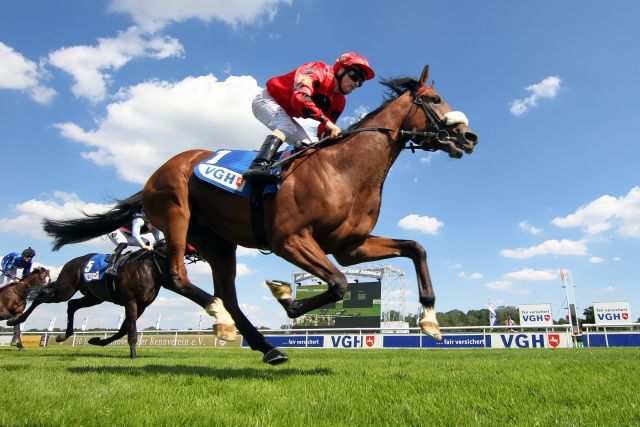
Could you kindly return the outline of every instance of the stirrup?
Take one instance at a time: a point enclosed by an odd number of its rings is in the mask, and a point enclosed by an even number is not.
[[[115,277],[117,276],[117,270],[114,268],[116,267],[110,267],[105,270],[105,274],[110,276]]]
[[[278,175],[271,173],[269,164],[265,163],[254,167],[250,167],[243,175],[243,179],[248,182],[263,181],[269,183],[275,183],[278,179]]]

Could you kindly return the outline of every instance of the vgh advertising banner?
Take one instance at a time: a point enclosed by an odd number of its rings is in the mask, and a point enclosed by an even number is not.
[[[628,301],[621,301],[619,302],[594,302],[593,304],[595,320],[596,324],[617,324],[632,323],[632,320],[630,310],[630,305]]]
[[[551,304],[545,303],[547,304],[522,304],[518,306],[520,318],[520,324],[523,326],[553,326],[553,321],[552,317]]]

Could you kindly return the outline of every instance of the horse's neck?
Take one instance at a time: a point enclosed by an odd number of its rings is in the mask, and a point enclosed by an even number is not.
[[[381,187],[391,167],[402,149],[398,134],[394,132],[364,131],[355,135],[340,148],[340,156],[349,159],[347,170],[365,181],[379,183]],[[362,124],[362,128],[375,127],[396,130],[400,129],[410,106],[410,97],[403,95],[392,101],[376,115]]]

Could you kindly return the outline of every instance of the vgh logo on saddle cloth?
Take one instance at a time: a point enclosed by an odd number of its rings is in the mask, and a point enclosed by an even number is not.
[[[85,282],[88,283],[95,281],[102,280],[109,265],[109,259],[112,254],[96,254],[90,258],[83,270],[83,277]],[[129,257],[130,252],[126,252],[116,263],[116,269],[120,267]]]
[[[255,151],[234,150],[222,149],[214,152],[211,158],[198,164],[194,170],[194,174],[199,178],[220,188],[245,198],[250,198],[251,192],[251,184],[246,182],[243,178],[242,175],[249,167],[256,155]],[[264,194],[272,194],[278,192],[279,184],[265,184]],[[288,157],[293,151],[293,147],[287,147],[281,154],[280,159]]]

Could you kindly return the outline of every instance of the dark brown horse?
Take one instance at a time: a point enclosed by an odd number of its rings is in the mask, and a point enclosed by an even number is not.
[[[264,205],[264,224],[267,238],[272,252],[327,283],[327,291],[310,299],[292,300],[290,288],[274,281],[269,282],[273,293],[292,318],[343,298],[347,288],[347,279],[326,255],[331,253],[342,266],[395,257],[409,257],[415,265],[423,314],[420,325],[424,332],[439,339],[440,333],[435,314],[435,298],[423,248],[415,241],[371,236],[380,211],[382,190],[386,175],[403,148],[420,148],[431,151],[443,150],[456,159],[472,152],[479,138],[467,127],[466,117],[460,112],[454,112],[432,86],[424,86],[429,75],[426,66],[420,79],[403,78],[382,80],[392,95],[384,104],[351,127],[340,140],[321,142],[283,165],[281,187],[277,194],[266,198]],[[251,347],[264,353],[264,361],[273,364],[287,361],[287,356],[267,342],[239,309],[235,287],[237,245],[256,248],[257,242],[252,231],[249,201],[221,190],[194,177],[194,166],[213,155],[210,151],[194,150],[177,155],[159,168],[150,178],[142,191],[116,206],[122,212],[143,205],[148,218],[163,231],[170,247],[170,273],[176,287],[191,286],[183,261],[186,242],[192,243],[213,268],[214,295],[219,297]],[[56,246],[72,242],[61,239],[55,228],[66,224],[50,221],[45,229],[56,238]],[[85,229],[77,231],[85,240],[98,234]]]
[[[118,270],[115,280],[106,275],[101,279],[87,283],[84,279],[84,270],[90,260],[95,254],[88,254],[71,260],[64,265],[57,279],[37,292],[30,307],[20,316],[12,320],[11,324],[24,322],[37,306],[44,303],[57,303],[68,301],[67,310],[67,327],[65,333],[56,337],[56,342],[62,342],[74,334],[74,315],[78,309],[94,306],[106,301],[125,307],[125,318],[119,330],[113,336],[103,339],[95,337],[89,340],[90,344],[105,346],[128,334],[131,358],[136,358],[137,327],[136,321],[156,298],[162,284],[170,282],[166,266],[167,246],[162,242],[152,251],[142,249],[130,255],[127,261]],[[78,290],[84,296],[70,300]]]
[[[0,289],[0,320],[11,320],[23,314],[29,294],[35,291],[47,283],[50,277],[49,270],[41,267],[37,267],[24,279],[8,284]],[[19,325],[14,323],[6,322],[10,326],[14,326],[14,333],[11,344],[16,345],[19,349],[23,349]]]

